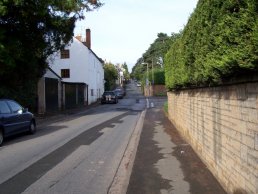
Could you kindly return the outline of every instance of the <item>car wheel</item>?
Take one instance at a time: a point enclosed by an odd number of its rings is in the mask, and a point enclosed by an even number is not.
[[[3,132],[0,128],[0,147],[3,143],[3,138],[4,140]]]
[[[32,121],[31,121],[29,129],[29,133],[32,134],[34,134],[36,131],[36,126],[34,122]]]

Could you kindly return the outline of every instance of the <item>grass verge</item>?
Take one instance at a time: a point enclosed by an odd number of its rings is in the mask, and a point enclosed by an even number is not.
[[[166,101],[163,106],[163,108],[166,114],[168,114],[168,101]]]

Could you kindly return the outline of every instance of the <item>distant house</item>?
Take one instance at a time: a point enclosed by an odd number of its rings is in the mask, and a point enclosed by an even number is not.
[[[70,43],[62,50],[50,56],[48,60],[50,69],[61,79],[61,91],[59,99],[62,102],[59,102],[59,108],[68,108],[80,105],[88,105],[93,103],[97,101],[101,96],[104,91],[104,75],[103,62],[91,49],[90,29],[86,29],[86,40],[87,41],[83,42],[81,37],[74,37]]]

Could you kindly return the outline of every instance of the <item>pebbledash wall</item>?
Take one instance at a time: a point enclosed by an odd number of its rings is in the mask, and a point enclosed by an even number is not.
[[[228,193],[247,193],[258,194],[258,82],[250,82],[232,85],[184,90],[168,92],[168,105],[169,117],[172,122],[180,132],[182,136],[186,139]]]

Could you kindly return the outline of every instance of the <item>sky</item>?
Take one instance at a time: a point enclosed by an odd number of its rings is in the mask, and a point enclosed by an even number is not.
[[[198,1],[199,0],[101,0],[104,4],[100,9],[85,13],[85,19],[77,22],[74,32],[75,36],[80,35],[85,37],[85,31],[88,27],[91,31],[91,49],[101,58],[107,62],[110,62],[116,64],[126,63],[130,72],[132,68],[136,63],[137,61],[155,40],[158,33],[165,33],[170,36],[172,33],[176,33],[183,29],[186,24]]]

